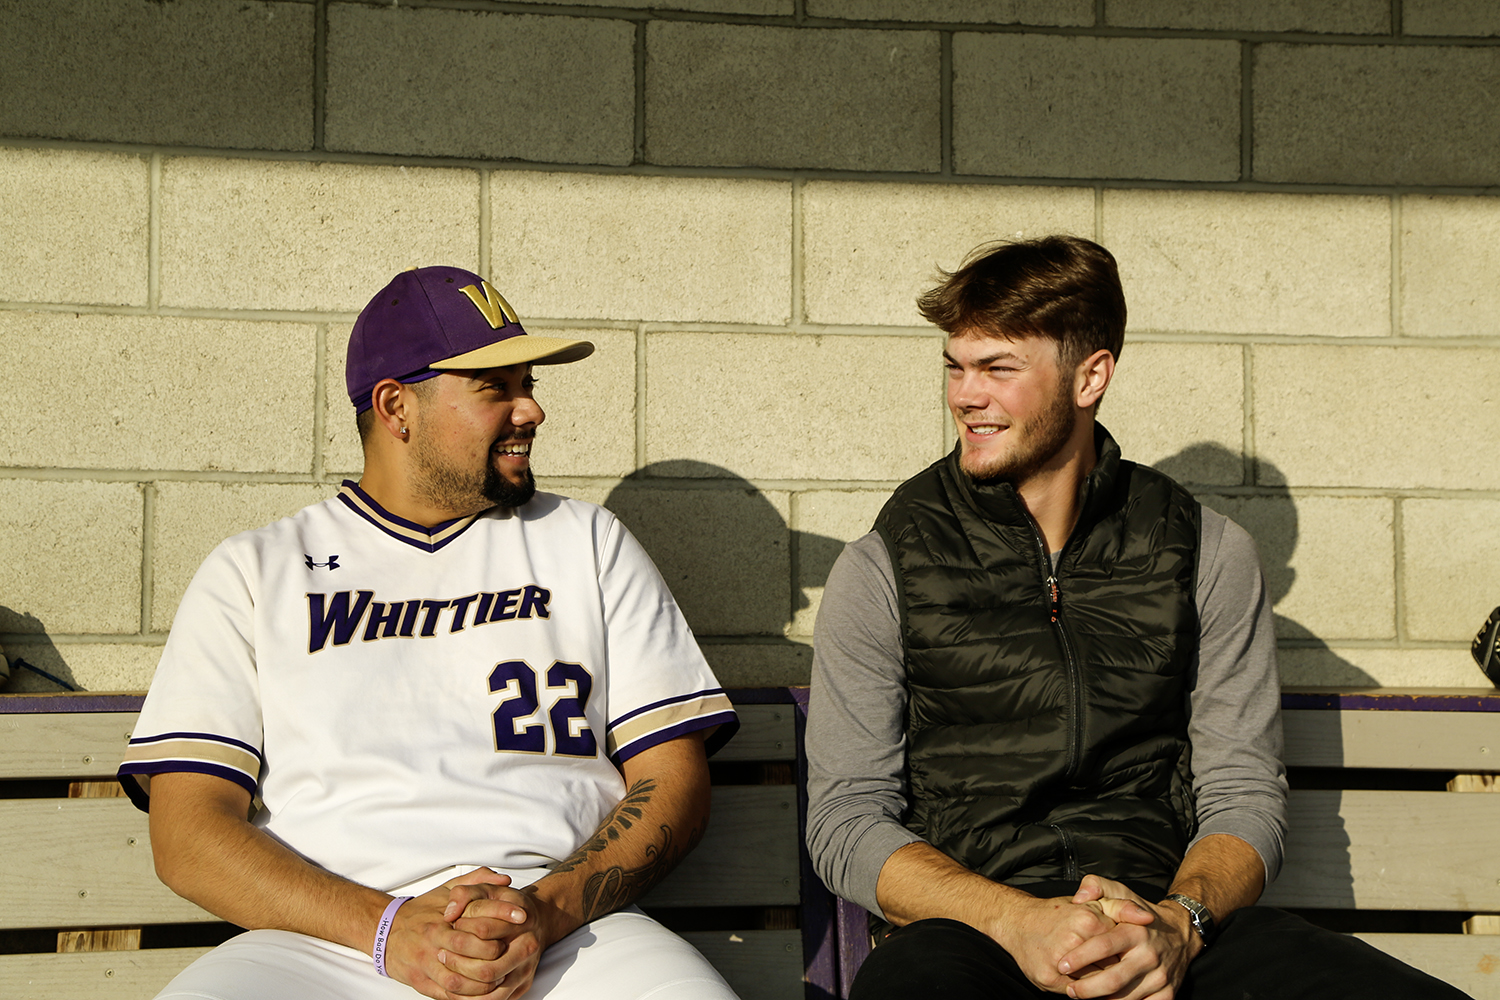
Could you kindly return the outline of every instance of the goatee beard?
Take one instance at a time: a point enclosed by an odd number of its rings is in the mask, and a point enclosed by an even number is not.
[[[509,508],[518,508],[530,501],[536,492],[536,483],[532,472],[529,468],[525,470],[523,481],[514,482],[500,475],[492,463],[487,468],[481,491],[484,497],[496,505]]]

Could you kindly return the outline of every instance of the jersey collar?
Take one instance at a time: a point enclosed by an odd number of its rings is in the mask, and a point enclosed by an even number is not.
[[[430,528],[389,513],[359,487],[355,481],[344,480],[336,497],[357,514],[373,525],[393,538],[426,552],[436,552],[461,534],[481,515],[475,514],[443,522]]]

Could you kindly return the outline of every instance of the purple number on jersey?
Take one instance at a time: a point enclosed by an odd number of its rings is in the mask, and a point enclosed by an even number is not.
[[[563,697],[555,702],[549,713],[555,741],[555,753],[559,755],[591,758],[597,755],[597,744],[594,734],[585,721],[585,707],[591,691],[592,678],[581,664],[556,661],[547,672],[546,683],[549,688],[565,687],[570,680],[576,683],[576,697]],[[576,726],[578,731],[576,736],[572,734]]]
[[[489,676],[489,689],[491,693],[507,692],[511,695],[492,713],[496,752],[513,752],[542,754],[546,752],[546,738],[543,724],[539,721],[517,727],[517,720],[534,715],[539,707],[537,695],[535,671],[523,660],[499,662]]]

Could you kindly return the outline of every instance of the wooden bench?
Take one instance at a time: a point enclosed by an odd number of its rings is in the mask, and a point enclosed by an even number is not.
[[[1300,689],[1282,695],[1290,789],[1289,831],[1282,874],[1266,893],[1262,902],[1298,912],[1316,924],[1348,932],[1482,1000],[1500,1000],[1500,887],[1500,795],[1471,793],[1498,790],[1494,773],[1500,770],[1500,692],[1465,689]],[[865,912],[842,900],[837,911],[840,995],[847,997],[848,985],[870,948]]]
[[[155,877],[145,816],[115,792],[114,773],[143,698],[141,694],[0,695],[0,847],[7,899],[0,909],[0,996],[17,1000],[147,1000],[178,971],[234,929],[167,890]],[[746,1000],[831,1000],[837,989],[832,899],[813,874],[802,843],[805,809],[801,741],[806,709],[805,687],[732,691],[743,724],[739,733],[711,762],[714,779],[712,823],[700,847],[641,905],[697,945]]]

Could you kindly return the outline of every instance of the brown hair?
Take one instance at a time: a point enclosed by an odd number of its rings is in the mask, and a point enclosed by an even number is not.
[[[1019,242],[991,242],[973,249],[956,272],[940,272],[942,281],[917,299],[920,315],[953,337],[988,336],[1009,339],[1031,335],[1057,341],[1060,362],[1069,369],[1101,348],[1119,358],[1126,324],[1126,306],[1115,260],[1107,250],[1092,241],[1070,236],[1051,236]]]

